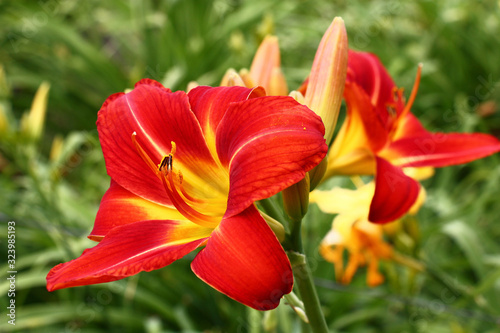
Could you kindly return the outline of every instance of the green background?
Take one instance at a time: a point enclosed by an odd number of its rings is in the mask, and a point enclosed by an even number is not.
[[[286,304],[267,314],[252,311],[222,295],[197,279],[188,267],[194,253],[164,269],[107,284],[46,292],[45,275],[55,264],[75,258],[94,242],[87,240],[101,198],[109,184],[95,128],[96,113],[108,95],[132,87],[140,78],[150,77],[175,90],[184,90],[189,81],[217,85],[227,68],[249,67],[255,50],[266,33],[279,36],[283,69],[291,89],[298,87],[307,76],[322,34],[336,15],[344,18],[351,48],[376,53],[399,85],[411,91],[418,62],[424,63],[422,81],[413,110],[429,130],[448,132],[482,132],[500,135],[500,33],[500,1],[276,1],[180,1],[98,1],[54,0],[46,1],[0,1],[0,64],[5,71],[7,85],[0,86],[0,102],[9,119],[9,132],[0,133],[0,216],[3,253],[7,253],[7,221],[16,221],[16,326],[9,325],[5,313],[8,285],[5,279],[0,280],[1,310],[0,331],[41,332],[256,332],[300,332],[300,322]],[[365,285],[365,272],[361,268],[350,286],[335,284],[333,266],[323,261],[316,250],[333,217],[320,214],[313,206],[305,219],[305,241],[329,327],[335,332],[497,332],[500,325],[500,211],[500,171],[498,155],[468,164],[437,170],[435,177],[423,182],[429,198],[417,216],[404,222],[405,231],[392,241],[397,250],[427,264],[428,272],[421,275],[392,263],[384,263],[381,268],[388,280],[382,286],[372,289]],[[29,109],[37,88],[44,80],[51,84],[44,134],[40,140],[27,139],[17,130],[20,116]],[[64,137],[64,149],[57,160],[48,159],[53,137]],[[0,260],[1,276],[8,270],[5,255]],[[496,113],[484,115],[487,106]]]

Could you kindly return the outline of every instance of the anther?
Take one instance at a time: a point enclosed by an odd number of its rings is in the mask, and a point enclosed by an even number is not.
[[[158,166],[158,171],[162,171],[166,168],[167,173],[170,173],[172,170],[173,159],[173,155],[172,154],[168,154],[163,157],[159,165]]]

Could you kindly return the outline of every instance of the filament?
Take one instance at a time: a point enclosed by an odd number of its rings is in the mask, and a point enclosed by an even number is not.
[[[193,206],[207,203],[207,200],[198,199],[193,197],[187,193],[183,186],[183,176],[180,170],[175,174],[173,166],[174,162],[174,155],[176,151],[176,147],[175,142],[171,142],[172,147],[170,153],[164,156],[158,165],[154,163],[146,152],[137,141],[135,131],[132,135],[132,140],[137,152],[149,167],[162,182],[168,197],[176,209],[186,218],[194,223],[204,227],[214,227],[220,222],[221,218],[219,217],[206,215],[196,210]]]

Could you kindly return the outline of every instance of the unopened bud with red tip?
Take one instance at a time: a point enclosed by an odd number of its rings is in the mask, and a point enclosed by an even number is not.
[[[336,17],[328,28],[323,37],[317,50],[309,78],[305,95],[305,104],[320,116],[325,126],[325,139],[328,144],[331,142],[342,100],[347,70],[348,48],[347,34],[345,29],[344,22],[340,17]]]

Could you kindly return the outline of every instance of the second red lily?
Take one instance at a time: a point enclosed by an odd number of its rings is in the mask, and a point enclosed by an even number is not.
[[[369,221],[383,223],[397,219],[407,212],[417,198],[420,189],[418,182],[404,173],[402,168],[417,167],[441,167],[469,162],[500,151],[500,141],[489,135],[477,133],[470,134],[458,133],[429,133],[410,111],[417,90],[420,77],[420,68],[417,77],[416,83],[408,101],[405,105],[402,89],[398,89],[381,63],[375,55],[369,53],[349,51],[348,71],[344,95],[347,105],[347,117],[331,148],[328,158],[328,166],[325,178],[338,174],[350,175],[359,174],[376,175],[376,189],[370,208]]]

